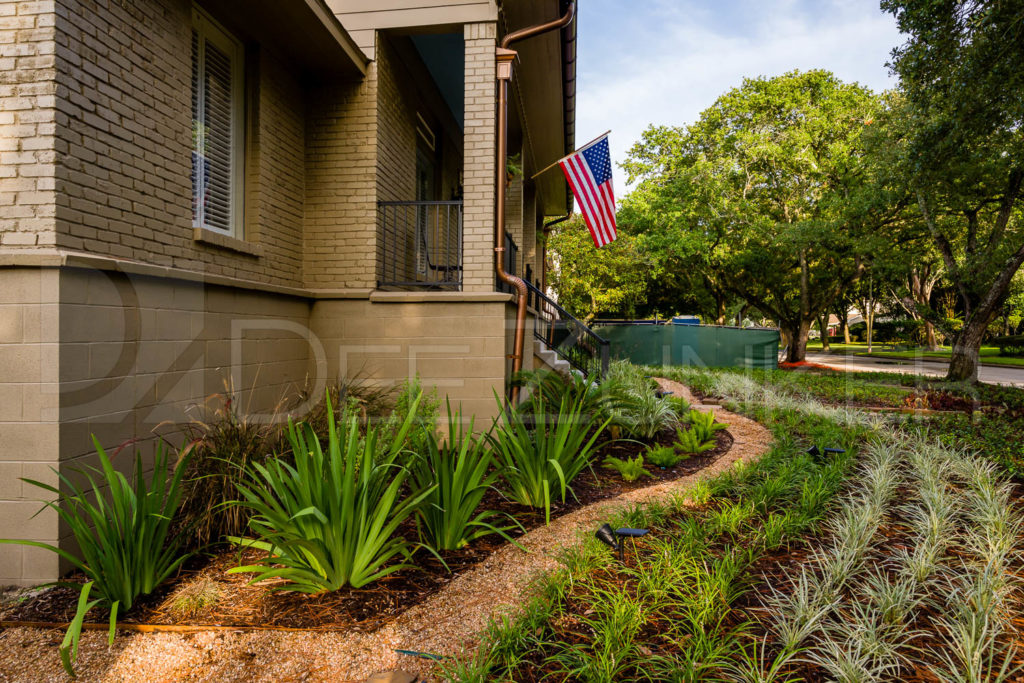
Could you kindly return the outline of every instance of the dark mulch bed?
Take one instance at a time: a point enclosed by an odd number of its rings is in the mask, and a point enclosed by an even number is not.
[[[248,563],[260,555],[255,551],[224,550],[216,554],[194,558],[177,577],[137,603],[120,621],[125,623],[300,628],[314,630],[356,629],[362,631],[375,631],[406,610],[432,596],[459,575],[478,566],[508,542],[495,534],[472,541],[466,548],[441,554],[451,571],[429,552],[422,550],[412,559],[416,567],[402,570],[360,589],[348,588],[316,596],[267,590],[266,585],[250,586],[246,575],[225,573],[230,568]],[[732,447],[733,437],[725,430],[717,432],[716,449],[683,461],[669,469],[646,466],[652,476],[633,482],[624,482],[617,473],[600,467],[601,460],[609,455],[624,458],[645,452],[650,444],[605,437],[596,454],[593,472],[585,471],[572,485],[577,498],[552,505],[551,518],[562,516],[586,505],[630,491],[687,476],[712,464]],[[57,587],[0,613],[4,621],[68,622],[74,615],[78,592],[76,587]],[[219,593],[217,603],[187,618],[173,608],[178,589],[205,578],[215,583]],[[485,498],[482,507],[510,514],[528,531],[544,524],[544,512],[516,504],[492,491]],[[667,430],[653,440],[663,446],[675,442],[675,432]],[[416,540],[415,526],[408,524],[401,533],[411,540]],[[89,621],[102,622],[106,617],[98,612],[91,613]],[[74,584],[85,581],[80,574],[67,579]],[[525,532],[515,529],[508,534],[514,538]]]

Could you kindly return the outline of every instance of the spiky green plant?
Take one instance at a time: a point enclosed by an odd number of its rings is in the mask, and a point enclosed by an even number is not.
[[[416,417],[420,396],[413,400],[388,445],[378,448],[378,428],[369,426],[364,439],[360,437],[358,416],[353,415],[347,424],[337,424],[328,398],[328,428],[326,452],[310,424],[289,422],[288,436],[294,459],[294,466],[281,457],[253,465],[245,482],[238,487],[244,498],[237,503],[251,510],[250,529],[257,539],[232,538],[236,543],[266,551],[267,555],[253,564],[232,568],[231,573],[254,573],[253,583],[274,577],[285,581],[270,589],[319,594],[346,586],[360,587],[410,565],[395,559],[407,560],[412,550],[410,543],[395,533],[433,491],[433,487],[402,496],[409,471],[397,462]]]
[[[651,477],[652,475],[644,469],[644,456],[639,454],[634,458],[621,459],[613,456],[606,457],[602,463],[602,467],[614,470],[618,472],[624,481],[629,482],[633,482],[643,476]]]
[[[701,442],[713,441],[715,432],[723,430],[728,426],[724,423],[719,423],[715,421],[715,416],[713,411],[709,411],[705,412],[697,410],[691,410],[688,415],[688,419],[692,430]]]
[[[688,455],[677,453],[675,447],[671,446],[662,446],[649,449],[645,456],[646,461],[656,466],[664,468],[673,467],[680,462],[689,458]]]
[[[542,400],[537,403],[531,416],[532,425],[528,425],[519,411],[505,409],[500,398],[494,395],[502,411],[499,421],[487,437],[498,462],[504,484],[504,492],[511,499],[521,504],[544,509],[546,521],[550,523],[550,508],[553,498],[565,502],[567,493],[571,493],[571,482],[585,469],[590,466],[591,457],[598,439],[608,425],[609,419],[593,429],[594,425],[583,413],[585,397],[562,397],[557,414],[549,415]]]
[[[417,524],[422,541],[435,551],[459,549],[474,539],[492,533],[502,533],[512,527],[499,528],[490,523],[500,514],[494,511],[478,511],[483,497],[499,478],[499,471],[492,469],[493,460],[485,439],[474,437],[474,423],[472,419],[467,431],[463,428],[460,410],[452,414],[450,401],[447,405],[448,431],[447,438],[440,443],[432,427],[423,426],[420,440],[424,450],[410,461],[412,490],[430,491],[416,511]]]
[[[712,440],[701,439],[695,430],[691,429],[683,430],[677,428],[677,439],[674,447],[680,452],[685,454],[694,455],[709,451],[715,448],[716,443]]]
[[[117,617],[130,609],[138,597],[149,594],[171,576],[191,554],[183,551],[183,532],[172,534],[172,524],[181,500],[183,479],[191,454],[191,446],[182,451],[173,467],[168,463],[168,450],[161,442],[156,445],[152,474],[145,477],[141,452],[136,452],[134,472],[131,480],[115,469],[98,440],[93,436],[100,466],[76,470],[89,486],[76,483],[76,478],[55,470],[61,489],[36,480],[24,479],[26,483],[56,495],[56,500],[44,502],[45,507],[52,508],[70,530],[79,549],[79,554],[42,542],[0,538],[0,543],[13,543],[42,548],[54,552],[84,574],[90,580],[81,587],[76,614],[60,647],[61,662],[69,675],[74,676],[73,666],[86,613],[96,605],[110,609],[109,641],[113,641]],[[93,591],[100,596],[96,599],[88,600]]]

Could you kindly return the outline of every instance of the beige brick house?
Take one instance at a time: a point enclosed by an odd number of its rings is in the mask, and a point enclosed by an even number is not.
[[[268,410],[286,393],[304,389],[319,396],[327,382],[355,374],[389,383],[416,374],[479,418],[494,414],[492,391],[503,392],[508,376],[514,303],[495,285],[496,41],[509,31],[555,18],[566,9],[560,0],[75,0],[0,0],[0,416],[0,536],[64,542],[66,533],[50,510],[36,516],[38,494],[19,477],[55,481],[49,468],[81,466],[91,455],[90,433],[109,446],[150,437],[158,424],[185,420],[186,408],[220,389],[228,377],[252,411]],[[509,141],[525,172],[508,184],[507,230],[517,249],[508,266],[539,279],[541,221],[568,212],[571,199],[558,172],[529,177],[573,148],[575,21],[568,27],[522,42],[511,91]],[[52,553],[10,545],[0,548],[0,585],[54,579],[61,569]]]

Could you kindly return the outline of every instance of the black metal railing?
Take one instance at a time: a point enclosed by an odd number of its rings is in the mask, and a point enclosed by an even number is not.
[[[390,201],[377,203],[382,232],[378,286],[383,288],[460,290],[462,285],[463,265],[463,201]]]
[[[519,249],[514,239],[508,233],[504,233],[504,250],[502,254],[503,264],[505,272],[510,275],[518,275],[518,253]],[[500,280],[496,276],[496,286],[497,290],[505,293],[514,294],[515,290],[513,286]]]
[[[527,281],[528,303],[536,312],[534,324],[534,337],[542,342],[560,357],[569,362],[572,367],[588,375],[596,371],[603,375],[607,374],[610,357],[610,342],[601,337],[542,292],[536,284]]]

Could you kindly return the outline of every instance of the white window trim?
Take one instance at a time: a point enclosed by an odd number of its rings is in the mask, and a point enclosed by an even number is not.
[[[230,228],[226,230],[204,223],[201,216],[193,216],[193,228],[243,239],[245,130],[245,112],[244,45],[207,13],[196,5],[192,7],[192,27],[199,35],[199,60],[205,60],[205,41],[212,43],[231,58],[233,99],[231,116],[232,140],[231,158],[232,168],[230,182]],[[197,135],[193,152],[202,154],[203,140]],[[199,95],[202,109],[203,88],[199,87]],[[202,79],[203,69],[199,68],[198,73]]]

